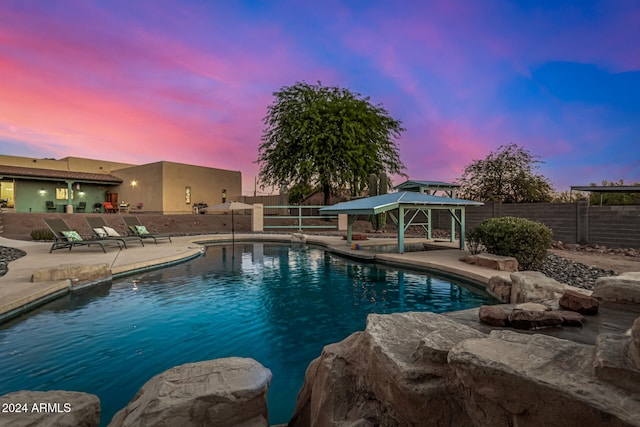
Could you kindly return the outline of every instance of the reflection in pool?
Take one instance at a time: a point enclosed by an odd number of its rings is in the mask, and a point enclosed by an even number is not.
[[[486,295],[432,276],[396,270],[375,264],[363,264],[335,256],[319,248],[257,243],[209,246],[203,257],[171,267],[133,275],[84,292],[69,295],[46,305],[26,316],[0,326],[0,395],[17,390],[72,390],[97,394],[101,399],[102,425],[108,424],[115,412],[124,407],[142,385],[154,375],[179,364],[230,356],[252,357],[272,370],[273,378],[268,397],[271,424],[286,423],[292,414],[307,364],[320,354],[324,345],[341,340],[364,327],[367,314],[412,311],[446,312],[476,307],[490,300]]]

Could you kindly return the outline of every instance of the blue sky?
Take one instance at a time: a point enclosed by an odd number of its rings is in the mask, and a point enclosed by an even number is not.
[[[544,161],[539,170],[560,190],[601,180],[640,182],[640,3],[636,1],[338,1],[309,2],[289,1],[62,1],[8,0],[0,10],[0,154],[38,157],[87,157],[134,163],[167,160],[243,171],[243,193],[252,194],[263,118],[276,90],[299,81],[346,87],[382,105],[407,129],[398,143],[410,179],[452,181],[461,175],[464,166],[504,144],[517,143]]]

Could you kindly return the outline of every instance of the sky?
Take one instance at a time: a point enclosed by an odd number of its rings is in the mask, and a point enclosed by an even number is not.
[[[0,7],[0,154],[42,158],[83,157],[138,164],[162,160],[242,171],[244,194],[253,194],[260,164],[256,163],[267,108],[280,88],[302,82],[347,88],[382,106],[407,129],[396,142],[409,179],[452,182],[461,176],[465,166],[506,144],[517,143],[544,162],[537,171],[550,179],[557,191],[569,190],[569,186],[610,181],[640,182],[640,3],[636,0],[519,1],[427,0],[220,1],[210,0],[3,0]]]

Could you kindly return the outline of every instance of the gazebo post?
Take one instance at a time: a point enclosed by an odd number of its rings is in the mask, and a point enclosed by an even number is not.
[[[401,204],[398,208],[399,212],[398,213],[398,222],[397,226],[398,230],[398,253],[402,254],[404,251],[404,209],[402,205]]]
[[[450,242],[452,242],[452,244],[455,240],[455,232],[456,224],[455,217],[453,214],[451,217],[451,223]],[[455,208],[454,211],[455,213]]]
[[[465,214],[465,207],[461,207],[460,226],[460,230],[459,249],[461,250],[465,250],[465,221],[466,223]],[[452,225],[453,223],[453,218],[452,220]]]
[[[355,215],[347,215],[347,243],[350,245],[352,242],[352,226],[355,219]]]

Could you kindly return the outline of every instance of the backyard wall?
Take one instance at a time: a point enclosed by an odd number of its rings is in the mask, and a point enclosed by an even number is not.
[[[547,203],[507,204],[499,202],[488,202],[478,207],[470,207],[466,209],[466,229],[470,230],[484,220],[493,217],[515,216],[542,222],[553,230],[553,239],[562,241],[566,243],[601,244],[610,247],[640,247],[640,205],[616,206],[590,206],[585,200],[574,203]],[[433,210],[433,228],[449,229],[450,223],[448,212]]]

